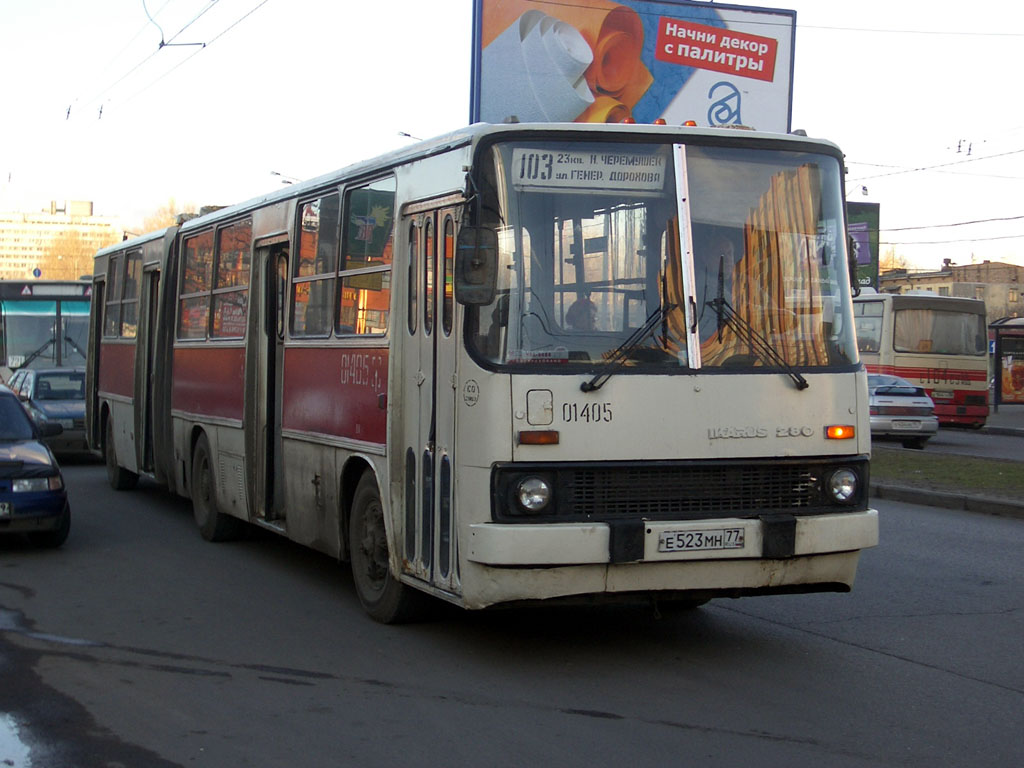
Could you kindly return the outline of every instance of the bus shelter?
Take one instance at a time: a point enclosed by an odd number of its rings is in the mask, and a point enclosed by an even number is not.
[[[990,323],[989,327],[994,343],[994,404],[996,408],[1001,404],[1024,404],[1024,318],[1014,317],[1005,317]]]

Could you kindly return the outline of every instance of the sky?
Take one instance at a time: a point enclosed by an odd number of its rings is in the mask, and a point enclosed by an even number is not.
[[[47,210],[51,200],[92,200],[95,214],[117,218],[130,231],[173,198],[180,205],[234,204],[278,188],[285,180],[310,178],[413,142],[465,126],[469,118],[472,0],[94,0],[0,0],[0,70],[5,74],[0,123],[0,211]],[[1024,7],[1001,1],[819,0],[750,1],[738,4],[797,11],[792,127],[835,142],[846,153],[848,200],[880,204],[882,253],[891,249],[914,269],[939,269],[946,258],[957,264],[1000,261],[1024,265],[1024,103],[1016,86],[1024,28]]]

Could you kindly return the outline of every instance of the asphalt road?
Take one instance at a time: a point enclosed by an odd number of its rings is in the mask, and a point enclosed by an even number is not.
[[[1024,764],[1024,662],[1019,646],[1024,633],[1024,521],[882,501],[882,544],[864,554],[854,593],[714,601],[699,610],[656,617],[650,609],[443,613],[428,624],[382,627],[362,615],[347,572],[329,559],[264,534],[228,545],[208,545],[195,532],[188,504],[150,485],[121,495],[107,489],[102,466],[73,464],[66,469],[75,514],[71,535],[62,551],[33,550],[21,541],[0,541],[0,712],[12,715],[36,767],[148,766],[392,766],[396,765],[723,766],[1014,766]]]
[[[1024,438],[1012,435],[990,434],[978,431],[947,428],[940,429],[936,436],[928,441],[924,450],[942,453],[965,455],[986,458],[1006,459],[1024,461]],[[899,443],[887,442],[881,444],[887,447],[899,447]]]

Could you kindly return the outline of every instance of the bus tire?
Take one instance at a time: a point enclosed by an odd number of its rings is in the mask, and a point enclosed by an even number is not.
[[[138,481],[138,474],[120,466],[116,454],[114,439],[114,432],[112,424],[112,417],[108,416],[106,423],[104,446],[104,457],[108,481],[113,490],[129,490],[135,487]]]
[[[197,442],[193,456],[191,490],[193,516],[203,538],[212,542],[227,541],[237,538],[241,532],[241,521],[234,517],[221,513],[217,507],[215,475],[211,458],[211,454],[206,436],[202,435]]]
[[[394,578],[389,569],[389,552],[381,499],[373,474],[365,471],[354,494],[349,524],[350,561],[356,593],[365,611],[375,620],[383,624],[402,623],[417,619],[423,615],[427,598]]]

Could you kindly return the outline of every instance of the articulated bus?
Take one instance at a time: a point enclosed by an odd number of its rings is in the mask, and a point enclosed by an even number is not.
[[[860,551],[878,543],[877,513],[868,504],[870,443],[866,375],[856,349],[844,219],[842,155],[833,144],[800,136],[666,126],[514,124],[473,126],[100,251],[96,256],[89,373],[89,430],[115,488],[128,488],[144,473],[191,500],[199,531],[210,541],[233,538],[243,520],[350,563],[359,600],[382,623],[410,619],[433,597],[470,609],[548,601],[648,600],[696,605],[716,597],[852,589]]]
[[[72,367],[85,366],[92,282],[87,279],[78,281],[0,280],[0,375],[6,382],[14,371],[26,367]]]
[[[893,375],[906,379],[924,388],[933,400],[940,426],[963,426],[977,428],[984,426],[988,416],[988,383],[989,371],[986,308],[982,300],[941,296],[933,293],[879,294],[865,291],[853,301],[860,356],[869,372]]]

